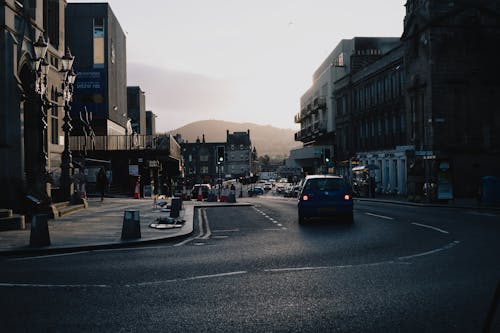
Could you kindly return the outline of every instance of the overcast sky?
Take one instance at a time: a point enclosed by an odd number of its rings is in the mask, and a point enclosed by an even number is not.
[[[214,119],[270,125],[282,128],[297,128],[292,119],[299,110],[300,97],[311,85],[313,72],[341,40],[359,36],[387,36],[400,37],[403,29],[404,7],[406,0],[167,0],[109,0],[108,2],[126,34],[127,42],[127,71],[128,85],[139,85],[146,94],[146,108],[157,115],[157,131],[161,132],[171,130],[197,120]],[[68,2],[100,2],[92,1],[69,0]]]

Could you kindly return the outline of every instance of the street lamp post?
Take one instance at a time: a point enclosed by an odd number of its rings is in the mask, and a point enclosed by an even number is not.
[[[62,91],[61,95],[64,101],[64,115],[62,128],[64,133],[64,148],[61,159],[61,189],[62,199],[65,201],[70,201],[74,191],[72,178],[73,174],[72,156],[69,139],[72,128],[70,112],[71,108],[70,103],[72,99],[73,91],[73,87],[76,75],[72,67],[74,59],[68,47],[66,49],[65,54],[62,59],[62,67],[61,71],[62,75],[62,86],[61,84]]]
[[[47,165],[48,155],[46,147],[47,145],[47,116],[46,109],[48,104],[48,100],[46,96],[47,86],[47,78],[49,71],[49,65],[45,58],[48,48],[48,44],[41,34],[38,39],[33,45],[35,56],[31,63],[34,76],[34,86],[31,92],[33,104],[37,106],[39,113],[37,118],[38,124],[38,129],[36,139],[31,141],[37,145],[31,147],[27,147],[27,149],[34,152],[37,156],[33,163],[27,167],[27,179],[28,183],[31,187],[29,198],[33,198],[35,202],[39,203],[43,202],[47,204],[50,200],[47,191],[46,185],[48,178]]]

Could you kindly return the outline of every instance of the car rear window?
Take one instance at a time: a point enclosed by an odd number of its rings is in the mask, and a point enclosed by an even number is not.
[[[339,178],[326,178],[324,179],[310,179],[306,182],[305,187],[306,190],[316,190],[325,191],[340,190],[344,188],[344,180]]]

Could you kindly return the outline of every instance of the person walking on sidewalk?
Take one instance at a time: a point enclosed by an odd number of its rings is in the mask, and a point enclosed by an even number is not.
[[[105,190],[106,190],[108,185],[108,181],[106,173],[103,167],[101,167],[97,175],[96,185],[96,189],[101,193],[101,202],[103,201],[104,197]]]

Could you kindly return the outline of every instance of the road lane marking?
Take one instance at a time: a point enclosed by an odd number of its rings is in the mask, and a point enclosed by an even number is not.
[[[377,266],[391,264],[408,264],[408,263],[393,261],[395,260],[390,260],[386,261],[376,262],[371,263],[361,264],[336,265],[330,266],[315,266],[293,267],[282,268],[270,269],[265,269],[262,271],[267,272],[277,273],[280,272],[286,272],[307,271],[333,269],[353,268],[367,266]]]
[[[0,283],[0,287],[21,287],[42,288],[108,288],[112,286],[108,285],[90,285],[86,284],[80,285],[69,285],[47,284],[40,284],[18,283]]]
[[[202,237],[204,233],[203,230],[203,223],[202,218],[201,209],[197,209],[198,217],[198,227],[199,231],[197,236],[191,237],[179,243],[173,245],[173,247],[183,246],[184,245],[194,240],[198,239]]]
[[[367,215],[380,218],[391,220],[394,220],[394,218],[386,216],[375,214],[367,212],[365,212],[365,215]]]
[[[247,271],[235,271],[237,272],[233,272],[221,273],[217,274],[205,275],[190,277],[182,279],[181,281],[187,281],[205,279],[214,278],[230,276],[246,274],[249,272]]]
[[[450,243],[449,243],[442,247],[429,251],[412,255],[408,256],[399,257],[396,259],[400,260],[403,260],[416,258],[433,254],[446,250],[453,248],[455,246],[461,242],[459,241],[454,241]]]
[[[496,214],[488,213],[479,212],[473,211],[469,211],[465,213],[468,213],[466,214],[480,216],[494,217],[498,216]]]
[[[207,209],[203,209],[203,219],[205,226],[206,234],[200,239],[209,239],[211,236],[211,232],[207,215],[206,210]]]
[[[254,209],[264,217],[270,221],[274,224],[280,226],[281,228],[281,230],[286,230],[288,229],[284,227],[276,220],[259,209],[254,206],[253,207]],[[263,230],[275,230],[277,229],[273,229],[268,228],[266,229]]]
[[[67,256],[80,254],[92,252],[87,250],[85,251],[75,252],[58,254],[48,255],[38,256],[26,257],[22,258],[18,258],[8,259],[8,261],[22,261],[27,260],[40,259],[58,257]]]
[[[225,229],[227,230],[221,229],[223,230],[218,229],[216,230],[212,230],[212,233],[216,233],[231,232],[238,232],[241,230],[239,229]]]
[[[428,225],[417,223],[411,223],[414,225],[419,226],[430,229],[437,231],[444,234],[449,234],[449,232],[445,230],[437,228],[438,227],[435,227]]]

